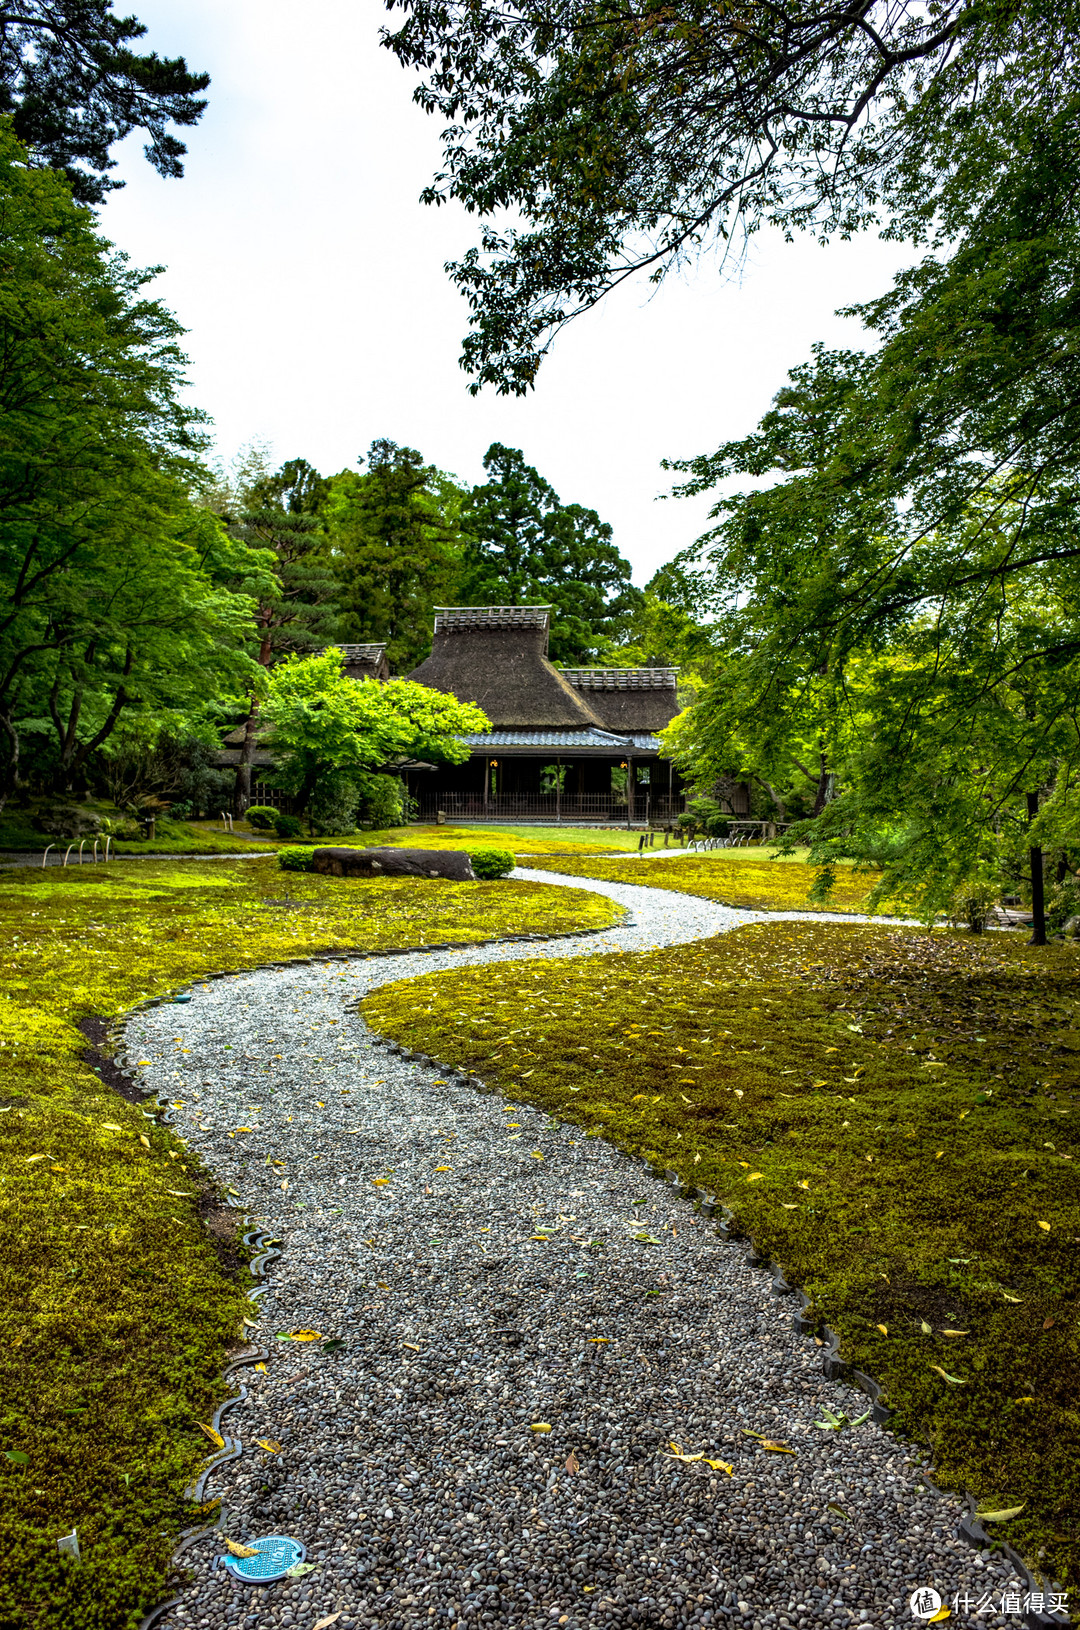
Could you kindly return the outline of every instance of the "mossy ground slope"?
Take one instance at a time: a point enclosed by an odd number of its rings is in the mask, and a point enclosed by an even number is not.
[[[341,949],[357,951],[606,926],[618,913],[607,900],[584,892],[511,882],[462,884],[411,880],[345,881],[279,872],[271,861],[147,863],[61,871],[24,870],[0,875],[0,943],[3,947],[0,1019],[0,1626],[45,1630],[121,1630],[161,1594],[175,1533],[190,1517],[182,1491],[210,1447],[199,1429],[222,1396],[221,1372],[239,1336],[249,1281],[226,1220],[216,1243],[197,1208],[214,1187],[178,1139],[136,1105],[107,1090],[81,1057],[86,1044],[76,1025],[85,1014],[113,1016],[207,974]],[[77,1526],[84,1560],[76,1568],[59,1558],[56,1540]]]
[[[614,859],[572,856],[564,862],[546,856],[522,861],[527,867],[570,875],[672,890],[706,898],[721,904],[746,909],[786,911],[857,911],[865,909],[865,901],[876,876],[845,866],[836,867],[836,884],[827,904],[810,902],[810,891],[819,869],[799,860],[780,857],[765,849],[743,849],[695,854],[676,859]]]
[[[940,1481],[972,1490],[988,1510],[1024,1505],[1024,1512],[999,1532],[1060,1578],[1080,1577],[1080,1019],[1080,961],[1069,947],[1034,950],[1004,935],[975,939],[879,926],[790,922],[752,926],[690,947],[556,963],[503,965],[497,987],[475,969],[384,986],[364,1003],[365,1018],[377,1030],[500,1085],[510,1098],[535,1103],[718,1194],[744,1230],[808,1293],[818,1314],[841,1333],[844,1356],[884,1383],[900,1429],[932,1449]]]

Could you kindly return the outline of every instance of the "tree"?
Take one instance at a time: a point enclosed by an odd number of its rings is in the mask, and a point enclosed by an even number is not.
[[[234,534],[273,562],[271,575],[263,577],[263,592],[256,596],[254,616],[258,640],[257,661],[266,670],[288,654],[307,654],[332,640],[339,625],[338,586],[330,554],[324,511],[332,484],[302,458],[287,461],[275,474],[263,474],[245,485],[240,494],[241,512],[231,525]],[[233,800],[234,812],[242,815],[251,801],[252,769],[259,736],[260,714],[259,690],[255,687],[249,696]],[[244,584],[250,593],[256,586]]]
[[[227,580],[258,580],[264,562],[191,502],[202,417],[183,403],[184,365],[176,319],[142,292],[153,273],[136,270],[94,231],[89,212],[75,205],[62,175],[26,167],[24,150],[0,122],[0,577],[0,797],[20,786],[23,737],[31,736],[42,772],[63,786],[76,782],[124,715],[190,694],[237,686],[252,669],[244,648],[251,601]]]
[[[808,0],[733,0],[721,7],[699,0],[673,7],[651,0],[614,8],[589,0],[495,7],[466,0],[390,0],[406,17],[383,41],[419,79],[414,99],[445,122],[443,167],[424,196],[430,204],[455,199],[483,221],[481,244],[448,269],[473,311],[462,360],[477,389],[489,382],[503,393],[528,391],[554,332],[641,270],[657,281],[674,265],[768,223],[843,237],[876,222],[893,236],[951,242],[1009,174],[1022,174],[1047,130],[1076,118],[1080,29],[1076,0],[1005,0],[992,6],[945,0],[928,7],[871,3],[837,11]],[[495,224],[506,212],[524,222],[519,228]]]
[[[385,642],[390,663],[405,670],[417,666],[430,649],[433,606],[456,598],[461,566],[460,512],[466,494],[454,480],[423,461],[419,452],[383,438],[372,442],[365,473],[344,472],[333,480],[327,507],[327,520],[337,565],[343,636],[351,640]]]
[[[470,750],[460,737],[490,729],[490,722],[478,707],[411,681],[397,679],[385,685],[345,676],[341,651],[331,648],[315,657],[289,657],[271,672],[264,715],[271,728],[271,743],[282,782],[295,795],[297,810],[304,810],[320,781],[334,776],[348,779],[413,756],[456,764],[465,761]]]
[[[197,95],[210,84],[208,74],[189,72],[184,58],[165,58],[131,49],[147,30],[135,17],[113,16],[111,0],[16,0],[0,7],[0,115],[9,115],[15,135],[25,144],[32,161],[64,172],[76,200],[93,205],[122,184],[108,178],[111,148],[137,128],[147,133],[146,158],[163,177],[180,177],[186,148],[168,126],[190,127],[197,123],[207,104]]]
[[[563,505],[553,488],[533,467],[526,465],[521,451],[493,443],[483,461],[491,480],[472,490],[461,520],[468,538],[463,593],[469,603],[515,605],[551,603],[550,653],[553,659],[572,665],[588,662],[626,632],[629,615],[643,599],[630,582],[631,567],[612,542],[612,528],[593,511],[576,504]]]

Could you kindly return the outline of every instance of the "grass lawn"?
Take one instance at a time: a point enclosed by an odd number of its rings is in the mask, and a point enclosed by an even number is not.
[[[874,925],[789,922],[755,925],[693,946],[575,961],[503,965],[497,986],[480,970],[465,969],[383,987],[363,1004],[373,1028],[499,1085],[510,1101],[531,1102],[717,1193],[742,1229],[810,1295],[816,1313],[841,1333],[843,1356],[884,1383],[898,1430],[932,1451],[938,1481],[974,1492],[982,1509],[1024,1508],[998,1531],[1048,1572],[1076,1587],[1080,1567],[1080,959],[1070,946],[1034,949],[1009,936],[975,938]],[[674,863],[681,879],[693,861]]]
[[[200,1429],[222,1396],[221,1371],[240,1339],[249,1281],[236,1246],[235,1218],[223,1209],[212,1181],[172,1133],[103,1085],[85,1062],[78,1020],[94,1014],[113,1019],[147,996],[159,996],[210,973],[339,949],[355,951],[607,926],[620,912],[596,894],[518,882],[346,881],[281,872],[267,860],[178,864],[167,862],[0,873],[0,944],[4,949],[0,1027],[0,1625],[52,1630],[125,1630],[162,1592],[176,1532],[191,1516],[182,1491],[210,1447]],[[77,1568],[60,1561],[55,1542],[77,1526],[83,1559]]]
[[[857,911],[861,909],[877,875],[856,871],[850,866],[837,866],[833,897],[827,905],[812,904],[808,896],[818,869],[795,858],[778,857],[767,848],[716,851],[685,856],[671,861],[612,859],[575,856],[565,863],[543,858],[528,863],[531,867],[572,875],[674,890],[710,899],[724,905],[762,910]]]

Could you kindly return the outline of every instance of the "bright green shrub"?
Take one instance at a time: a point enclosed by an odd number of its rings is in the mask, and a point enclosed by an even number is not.
[[[270,831],[274,828],[279,812],[270,806],[251,806],[246,810],[245,817],[251,826],[257,830],[263,830]]]
[[[287,846],[278,851],[278,864],[281,869],[296,871],[309,872],[313,870],[312,858],[314,852],[312,848],[297,846]]]
[[[484,848],[470,852],[469,858],[476,876],[481,879],[490,880],[505,876],[514,869],[516,862],[514,854],[510,851],[493,848]]]
[[[303,828],[301,820],[294,816],[282,813],[277,813],[273,825],[277,836],[281,838],[290,838],[299,837],[302,833]]]

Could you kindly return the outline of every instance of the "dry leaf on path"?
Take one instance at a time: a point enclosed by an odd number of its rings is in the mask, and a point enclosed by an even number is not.
[[[343,1615],[344,1609],[329,1615],[325,1616],[319,1620],[312,1626],[312,1630],[329,1630],[329,1627],[336,1623]]]
[[[1025,1509],[1026,1502],[1012,1508],[987,1511],[976,1511],[976,1517],[980,1522],[1002,1523],[1016,1516]]]
[[[580,1464],[572,1450],[565,1463],[565,1468],[568,1474],[573,1475],[577,1473],[580,1469]]]
[[[230,1554],[236,1557],[243,1558],[251,1557],[258,1554],[257,1548],[246,1546],[226,1537],[225,1536],[224,1542]]]
[[[530,1424],[530,1431],[540,1434],[549,1434],[552,1430],[551,1424],[539,1422]]]
[[[267,1438],[255,1439],[256,1444],[267,1452],[275,1455],[282,1452],[282,1445],[275,1440]]]

